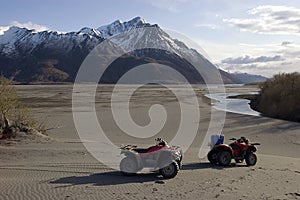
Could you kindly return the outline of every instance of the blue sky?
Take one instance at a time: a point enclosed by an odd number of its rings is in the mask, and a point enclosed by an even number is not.
[[[199,44],[206,52],[214,63],[226,70],[260,74],[271,77],[274,73],[300,71],[300,0],[258,0],[254,1],[244,0],[151,0],[112,0],[108,1],[96,0],[29,0],[25,1],[15,0],[2,0],[0,10],[0,29],[7,26],[16,25],[35,28],[39,30],[76,31],[84,27],[92,27],[96,28],[102,25],[108,24],[118,19],[125,22],[139,15],[150,23],[156,23],[165,28],[180,32]]]

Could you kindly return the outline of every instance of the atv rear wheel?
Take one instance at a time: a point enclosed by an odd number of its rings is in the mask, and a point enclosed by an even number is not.
[[[135,175],[138,170],[138,168],[137,163],[135,158],[131,157],[126,157],[122,159],[120,163],[120,170],[122,174],[126,176],[130,176]]]
[[[254,152],[250,152],[246,155],[245,160],[247,165],[250,166],[254,166],[257,162],[257,158],[256,154],[252,153]]]
[[[179,167],[177,162],[175,161],[172,162],[172,163],[167,166],[160,169],[159,170],[160,174],[165,178],[167,179],[172,178],[174,178],[177,174],[179,170]]]
[[[211,150],[207,155],[207,159],[208,159],[210,163],[215,164],[218,162],[217,159],[217,157],[218,151],[214,150]]]
[[[232,158],[230,153],[227,151],[222,151],[218,153],[217,158],[218,163],[223,166],[226,166],[230,164]]]

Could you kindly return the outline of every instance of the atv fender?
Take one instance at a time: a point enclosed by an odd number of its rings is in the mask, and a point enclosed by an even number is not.
[[[246,151],[251,152],[256,152],[257,150],[258,149],[254,146],[249,146],[248,150]]]
[[[127,151],[127,152],[123,154],[127,157],[131,157],[136,161],[138,168],[138,170],[141,170],[143,168],[143,164],[141,159],[138,153],[133,152],[129,151]]]
[[[221,145],[217,145],[212,149],[215,150],[218,152],[223,151],[228,151],[233,157],[233,151],[231,147],[229,145],[225,144],[219,144]]]
[[[175,159],[174,155],[170,152],[169,151],[165,151],[161,150],[161,152],[159,154],[156,165],[156,168],[160,168],[160,169],[167,166],[172,163]]]

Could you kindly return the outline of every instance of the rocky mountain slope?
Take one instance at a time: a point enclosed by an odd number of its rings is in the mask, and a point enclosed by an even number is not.
[[[157,46],[159,49],[142,49],[134,51],[124,55],[113,62],[105,74],[100,81],[103,83],[115,83],[122,74],[139,65],[149,63],[156,63],[170,66],[181,73],[192,83],[204,83],[203,77],[199,76],[193,67],[188,61],[177,55],[187,55],[192,56],[200,61],[202,69],[208,72],[216,67],[213,64],[195,50],[189,48],[182,42],[172,38],[157,25],[153,25],[145,22],[142,18],[137,17],[127,22],[121,22],[118,20],[110,24],[95,29],[86,27],[76,32],[61,33],[54,31],[48,31],[38,32],[24,28],[16,27],[11,27],[0,36],[0,71],[6,76],[10,76],[15,75],[16,80],[22,82],[35,82],[33,81],[46,82],[50,81],[57,82],[74,82],[77,72],[81,64],[88,54],[98,45],[106,39],[111,39],[120,34],[139,28],[156,27],[155,31],[150,33],[140,33],[136,36],[129,37],[122,40],[122,45],[126,46],[135,47],[142,39],[153,46]],[[227,72],[221,71],[222,77],[226,83],[239,83],[239,80]],[[176,74],[168,73],[167,78],[169,82],[176,82]],[[160,74],[167,75],[160,69],[153,69],[157,74],[153,77],[159,79]],[[172,53],[160,49],[166,49],[177,53]]]

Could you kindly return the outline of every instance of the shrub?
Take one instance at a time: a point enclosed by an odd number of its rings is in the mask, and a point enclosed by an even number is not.
[[[257,99],[257,109],[266,116],[278,118],[288,120],[296,121],[300,122],[300,74],[296,72],[288,74],[285,73],[276,75],[261,85],[261,91]]]
[[[14,86],[13,85],[13,78],[8,79],[3,76],[0,76],[0,130],[0,134],[12,134],[13,131],[19,130],[23,131],[24,129],[28,131],[30,128],[34,128],[36,125],[36,123],[31,114],[28,108],[25,107],[21,104],[17,95],[16,87]]]

